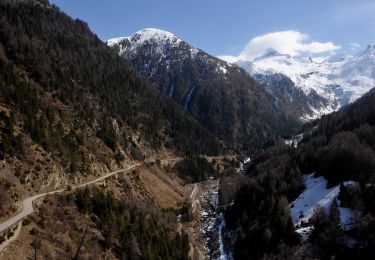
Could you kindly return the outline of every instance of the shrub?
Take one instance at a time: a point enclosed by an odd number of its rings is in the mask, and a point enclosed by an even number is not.
[[[12,237],[14,234],[14,232],[12,231],[8,231],[7,238],[8,236],[8,239]]]
[[[25,218],[24,220],[23,218],[22,225],[25,226],[26,226],[30,224],[31,222],[29,219]]]

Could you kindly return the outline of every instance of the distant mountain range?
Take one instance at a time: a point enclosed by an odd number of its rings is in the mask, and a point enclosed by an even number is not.
[[[344,54],[336,54],[330,57],[322,58],[300,57],[294,57],[287,54],[282,54],[273,49],[269,49],[261,56],[251,61],[238,60],[234,63],[245,69],[248,73],[259,81],[267,85],[270,91],[275,91],[274,86],[294,87],[303,91],[305,98],[307,97],[308,106],[301,118],[308,119],[317,118],[323,114],[327,114],[343,106],[356,100],[375,86],[375,46],[369,45],[366,49],[353,56],[349,56]],[[293,99],[293,93],[290,93],[291,99]],[[289,82],[285,77],[290,78]]]
[[[161,91],[177,102],[203,125],[218,137],[234,147],[245,151],[262,145],[272,139],[275,134],[290,134],[286,126],[294,128],[302,122],[317,118],[324,114],[328,114],[357,99],[375,86],[375,46],[369,46],[363,51],[353,56],[338,54],[324,58],[298,57],[280,53],[274,49],[269,49],[263,54],[251,61],[241,59],[231,63],[212,56],[192,46],[172,33],[157,29],[147,28],[127,37],[114,38],[107,41],[108,45],[113,48]],[[251,77],[244,75],[243,68]]]
[[[242,151],[251,151],[263,146],[268,142],[272,142],[278,135],[287,135],[300,126],[301,122],[298,117],[298,111],[291,106],[280,97],[275,103],[275,96],[270,94],[241,68],[210,55],[199,49],[195,48],[172,33],[153,28],[149,28],[140,31],[128,37],[122,37],[108,40],[107,44],[136,68],[142,75],[153,83],[159,90],[179,104],[205,127],[233,148]]]

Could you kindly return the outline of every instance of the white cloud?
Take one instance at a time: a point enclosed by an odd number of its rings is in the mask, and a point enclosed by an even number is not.
[[[257,57],[265,53],[268,49],[272,48],[279,52],[283,54],[288,54],[293,56],[297,56],[303,54],[316,54],[335,51],[341,48],[341,46],[333,44],[332,42],[325,42],[311,41],[309,35],[296,31],[284,31],[274,32],[266,34],[252,38],[240,54],[236,59],[239,60],[252,60]],[[231,56],[221,56],[219,57],[230,62],[235,61],[235,57]]]

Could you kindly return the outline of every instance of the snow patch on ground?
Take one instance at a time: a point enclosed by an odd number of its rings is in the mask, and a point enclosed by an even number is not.
[[[296,228],[298,233],[302,236],[303,239],[306,239],[312,228],[308,226],[303,226],[303,223],[307,223],[312,216],[315,208],[320,207],[328,210],[333,200],[339,195],[340,185],[327,189],[327,180],[321,176],[314,179],[314,174],[309,174],[304,176],[304,181],[306,188],[298,198],[290,204],[290,213],[294,224]],[[352,210],[348,208],[343,208],[339,207],[340,214],[342,227],[346,229],[351,227],[354,214]]]
[[[190,52],[193,59],[195,59],[195,58],[199,51],[197,48],[190,48]]]
[[[314,174],[304,175],[304,180],[306,188],[304,192],[292,203],[290,207],[291,215],[293,221],[296,225],[300,225],[302,221],[306,222],[313,214],[315,208],[319,206],[321,207],[328,208],[331,204],[334,198],[336,198],[339,192],[339,185],[329,189],[326,188],[327,182],[325,178],[321,176],[317,178],[314,178]]]
[[[303,137],[304,137],[304,133],[297,135],[292,137],[292,139],[288,139],[284,140],[284,143],[289,146],[292,147],[297,148],[300,141],[302,141]]]
[[[224,74],[228,73],[227,72],[227,70],[224,66],[218,65],[217,71],[219,71],[223,73]]]

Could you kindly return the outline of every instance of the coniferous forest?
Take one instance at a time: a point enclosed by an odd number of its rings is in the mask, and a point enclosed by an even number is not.
[[[82,214],[95,214],[98,218],[94,221],[98,227],[103,233],[102,247],[106,249],[113,249],[118,258],[125,259],[184,259],[188,259],[187,256],[189,249],[186,234],[175,234],[158,223],[149,215],[145,215],[133,206],[127,205],[122,201],[115,198],[111,193],[107,193],[97,189],[91,190],[87,188],[76,191],[75,195],[75,202],[78,209]]]
[[[341,184],[339,196],[340,206],[349,208],[358,213],[356,223],[348,230],[343,230],[340,223],[338,211],[338,200],[334,201],[328,211],[317,208],[312,220],[313,230],[308,239],[309,256],[315,258],[329,259],[333,256],[343,259],[352,259],[358,257],[362,259],[368,259],[374,252],[374,241],[373,232],[374,221],[375,141],[375,93],[372,91],[353,104],[337,112],[322,118],[305,126],[303,139],[296,148],[285,145],[282,141],[258,154],[254,159],[247,172],[248,178],[235,197],[234,204],[226,213],[226,218],[232,229],[238,228],[238,235],[234,250],[235,258],[240,259],[258,259],[265,256],[277,259],[279,255],[294,254],[298,260],[299,239],[289,215],[289,205],[304,189],[302,174],[313,173],[317,176],[324,176],[328,181],[328,188]],[[359,185],[349,186],[342,185],[346,181],[354,181]],[[354,245],[348,244],[353,240],[358,242]]]

